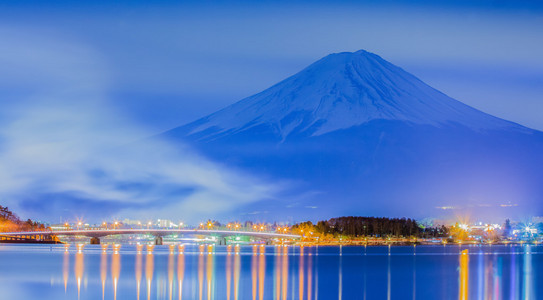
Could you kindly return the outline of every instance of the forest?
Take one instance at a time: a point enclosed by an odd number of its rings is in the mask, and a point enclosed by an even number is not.
[[[333,218],[328,220],[320,221],[315,225],[310,221],[297,224],[291,227],[293,231],[308,232],[315,235],[342,236],[351,237],[371,236],[374,237],[417,237],[421,238],[444,237],[448,236],[449,232],[448,228],[444,226],[434,227],[425,227],[419,224],[415,220],[408,218],[363,217],[348,216],[344,217]]]

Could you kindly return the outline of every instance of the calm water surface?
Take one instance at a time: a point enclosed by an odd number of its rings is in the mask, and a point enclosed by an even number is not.
[[[86,245],[80,252],[74,244],[66,251],[63,245],[5,245],[0,245],[0,299],[199,299],[249,299],[253,300],[274,299],[515,299],[543,299],[543,246],[468,246],[334,247],[222,246],[185,246],[181,255],[178,247],[156,246],[151,252],[144,248],[139,251],[136,246],[123,245],[117,250],[110,245],[104,252],[100,245]],[[467,256],[460,252],[468,248]]]

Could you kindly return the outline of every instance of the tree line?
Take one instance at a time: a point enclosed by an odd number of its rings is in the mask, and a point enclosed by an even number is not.
[[[408,218],[363,217],[347,216],[349,217],[340,217],[322,221],[318,221],[316,225],[309,221],[297,224],[291,228],[295,231],[300,231],[305,229],[305,232],[310,231],[310,234],[357,237],[364,236],[385,237],[389,236],[394,237],[418,237],[422,238],[441,237],[448,236],[448,228],[444,226],[436,227],[430,227],[426,228],[419,224],[415,220]]]
[[[38,222],[33,221],[29,219],[25,221],[21,220],[17,215],[6,207],[0,205],[0,232],[21,231],[27,231],[44,230],[46,229],[44,225]]]

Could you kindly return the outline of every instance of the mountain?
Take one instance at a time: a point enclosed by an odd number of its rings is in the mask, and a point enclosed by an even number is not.
[[[215,113],[165,133],[166,138],[191,143],[210,158],[275,181],[285,182],[286,188],[279,199],[258,202],[252,207],[242,208],[247,211],[257,210],[271,216],[283,214],[322,217],[351,214],[367,215],[392,214],[418,217],[465,213],[501,215],[542,213],[543,190],[538,180],[543,177],[543,133],[491,116],[451,98],[427,85],[416,77],[376,55],[362,50],[354,53],[347,52],[328,55],[296,74],[256,95],[244,99]]]

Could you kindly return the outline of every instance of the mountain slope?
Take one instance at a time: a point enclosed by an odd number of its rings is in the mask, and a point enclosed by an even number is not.
[[[293,132],[308,132],[312,135],[317,135],[362,124],[377,119],[406,121],[418,124],[428,124],[438,126],[455,123],[475,129],[521,128],[513,124],[483,113],[451,98],[430,87],[412,75],[382,59],[378,56],[362,50],[354,53],[344,53],[332,54],[318,61],[299,73],[260,93],[242,100],[218,112],[208,116],[188,126],[188,135],[200,134],[203,139],[210,139],[225,134],[237,133],[259,125],[266,125],[283,139]]]
[[[272,215],[287,211],[318,217],[349,213],[366,214],[395,213],[399,215],[426,216],[440,214],[442,210],[465,211],[483,207],[494,215],[517,213],[521,214],[541,212],[543,190],[538,183],[543,174],[543,137],[541,133],[478,111],[435,90],[402,69],[365,50],[352,53],[341,53],[329,55],[289,78],[256,95],[249,97],[213,114],[165,133],[167,137],[190,142],[208,156],[231,166],[248,170],[271,179],[290,182],[281,201],[260,203],[256,206]]]

